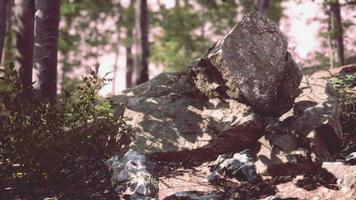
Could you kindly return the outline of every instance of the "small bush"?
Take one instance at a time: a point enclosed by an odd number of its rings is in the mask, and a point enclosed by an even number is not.
[[[356,133],[356,78],[356,74],[340,74],[329,79],[329,83],[331,87],[331,91],[334,96],[334,98],[338,101],[340,105],[342,110],[341,121],[343,125],[344,131],[350,132],[352,133]]]
[[[36,178],[36,180],[44,180],[58,184],[61,183],[65,184],[72,181],[78,182],[89,177],[95,162],[100,162],[107,158],[115,151],[120,151],[129,141],[129,131],[124,118],[115,115],[109,100],[97,97],[97,92],[110,80],[98,76],[98,67],[90,71],[90,75],[83,77],[83,81],[75,91],[67,92],[54,103],[40,100],[34,89],[30,88],[23,88],[17,71],[11,66],[3,71],[4,75],[0,81],[0,154],[0,177],[2,181],[20,177]]]

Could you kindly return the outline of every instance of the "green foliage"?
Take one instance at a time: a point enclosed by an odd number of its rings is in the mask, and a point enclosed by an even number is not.
[[[271,6],[269,11],[267,15],[268,18],[276,22],[277,23],[279,23],[280,20],[283,15],[282,0],[275,0],[271,1]]]
[[[151,52],[151,60],[156,63],[163,64],[166,71],[184,71],[188,63],[202,55],[215,41],[209,41],[205,32],[216,35],[223,35],[234,25],[236,13],[236,5],[235,1],[221,1],[223,2],[201,0],[197,2],[202,10],[197,10],[187,1],[181,2],[182,6],[178,1],[175,7],[168,9],[162,7],[157,13],[153,13],[153,25],[163,28],[162,29],[164,33],[154,38],[155,42],[152,47]],[[210,22],[212,25],[212,29],[207,30],[202,28]]]
[[[243,12],[246,13],[251,12],[255,12],[257,9],[256,5],[254,0],[240,0],[241,6],[242,4]]]
[[[356,74],[342,74],[337,76],[336,76],[329,79],[329,83],[331,87],[334,97],[339,103],[341,107],[342,111],[342,115],[341,120],[343,124],[343,126],[345,130],[343,131],[347,131],[356,132],[355,124],[356,120],[356,90],[355,92],[356,84]]]
[[[99,160],[107,158],[110,154],[123,148],[129,140],[129,131],[124,118],[115,114],[108,99],[99,99],[96,95],[99,89],[103,87],[109,79],[97,77],[98,67],[91,71],[89,75],[83,78],[83,83],[79,84],[75,91],[68,92],[55,103],[44,102],[37,99],[36,91],[31,88],[22,88],[18,74],[14,69],[13,65],[4,71],[5,75],[0,81],[0,168],[2,172],[0,178],[5,179],[15,177],[19,174],[30,177],[34,176],[57,181],[80,177],[91,164],[89,160]]]

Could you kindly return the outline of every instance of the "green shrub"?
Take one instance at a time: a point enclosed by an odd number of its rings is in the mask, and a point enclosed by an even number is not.
[[[129,141],[129,130],[123,117],[115,115],[109,100],[97,97],[97,93],[110,79],[98,77],[98,67],[90,71],[90,75],[83,77],[83,81],[75,91],[67,92],[54,103],[40,100],[35,89],[29,88],[23,88],[17,72],[12,65],[3,71],[4,75],[0,81],[0,153],[0,179],[7,179],[22,176],[34,177],[59,182],[63,180],[76,180],[81,176],[88,175],[87,168],[94,162],[103,160],[116,151],[120,151]]]
[[[334,98],[338,101],[340,105],[342,110],[341,121],[343,125],[344,131],[352,133],[356,133],[356,89],[355,91],[356,85],[356,74],[340,74],[329,79],[329,84],[331,87],[331,92],[334,96]]]

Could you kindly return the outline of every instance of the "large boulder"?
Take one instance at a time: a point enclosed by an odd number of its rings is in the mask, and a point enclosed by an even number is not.
[[[300,70],[287,51],[287,43],[286,39],[280,31],[275,23],[257,13],[253,13],[245,16],[240,23],[233,28],[225,37],[214,45],[204,57],[191,65],[191,71],[196,85],[200,91],[209,97],[216,97],[236,99],[251,105],[260,112],[269,115],[279,115],[287,111],[292,107],[294,99],[298,94],[298,88],[302,75]]]
[[[189,75],[182,73],[163,73],[153,79],[143,84],[125,91],[120,96],[114,98],[127,99],[127,106],[124,112],[124,116],[131,119],[127,122],[132,126],[134,134],[133,139],[132,148],[154,159],[161,160],[172,160],[177,161],[191,159],[202,159],[213,158],[218,155],[224,153],[242,150],[248,146],[256,142],[263,134],[263,124],[259,116],[251,111],[250,107],[233,100],[208,99],[197,90],[192,79]],[[118,112],[122,112],[120,107]]]

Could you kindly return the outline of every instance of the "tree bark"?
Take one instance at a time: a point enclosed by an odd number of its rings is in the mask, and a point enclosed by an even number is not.
[[[112,89],[112,95],[115,95],[116,91],[117,78],[118,64],[120,54],[119,50],[120,52],[120,33],[118,30],[118,33],[116,34],[118,34],[115,51],[115,55],[113,71]]]
[[[40,92],[42,99],[47,99],[52,102],[56,100],[57,84],[57,65],[58,37],[58,33],[60,6],[60,0],[36,0],[35,3],[36,12],[35,15],[35,36],[34,59],[34,65],[39,71],[38,75],[39,85]]]
[[[120,26],[121,20],[123,13],[123,11],[120,0],[118,3],[118,15],[119,15],[117,24],[118,24],[117,34],[117,39],[115,51],[115,57],[113,71],[113,75],[112,90],[112,94],[115,95],[116,91],[116,84],[117,78],[118,64],[120,52]]]
[[[132,82],[133,76],[133,68],[134,62],[132,52],[132,48],[131,46],[127,46],[126,49],[126,88],[129,88],[133,86],[133,80]]]
[[[137,85],[145,82],[149,80],[148,69],[149,48],[148,35],[148,11],[147,0],[142,0],[140,1],[136,1],[135,12],[135,28],[136,32],[135,36],[136,40],[135,44],[136,44],[135,64],[137,71],[137,78],[136,83]]]
[[[10,59],[12,62],[12,52],[11,54],[12,42],[11,27],[12,11],[13,1],[9,0],[0,0],[1,3],[1,1],[6,2],[0,6],[2,6],[0,16],[5,18],[1,18],[4,20],[0,20],[1,26],[5,26],[5,28],[1,32],[5,31],[4,36],[3,43],[2,47],[0,51],[1,52],[0,57],[0,63],[1,63],[5,66],[9,65],[10,63]],[[4,13],[1,12],[4,11]]]
[[[345,64],[344,55],[343,33],[342,20],[341,16],[340,5],[338,0],[332,0],[328,2],[329,6],[329,24],[328,28],[329,34],[329,41],[331,49],[331,61],[330,59],[331,68],[344,65]]]
[[[7,0],[0,0],[0,63],[1,65],[1,60],[4,47],[5,37],[6,32],[7,14],[6,9],[7,11],[7,4],[10,2]]]
[[[14,51],[13,53],[14,45],[13,47],[14,41],[13,43],[14,40],[12,32],[13,14],[12,10],[13,6],[13,2],[12,0],[8,0],[6,11],[6,29],[4,46],[2,54],[2,64],[6,66],[8,66],[13,62],[14,58]]]
[[[15,8],[16,30],[16,45],[17,51],[15,55],[16,65],[21,66],[21,77],[22,85],[26,88],[32,86],[33,59],[34,39],[34,17],[35,9],[34,0],[15,0]]]

